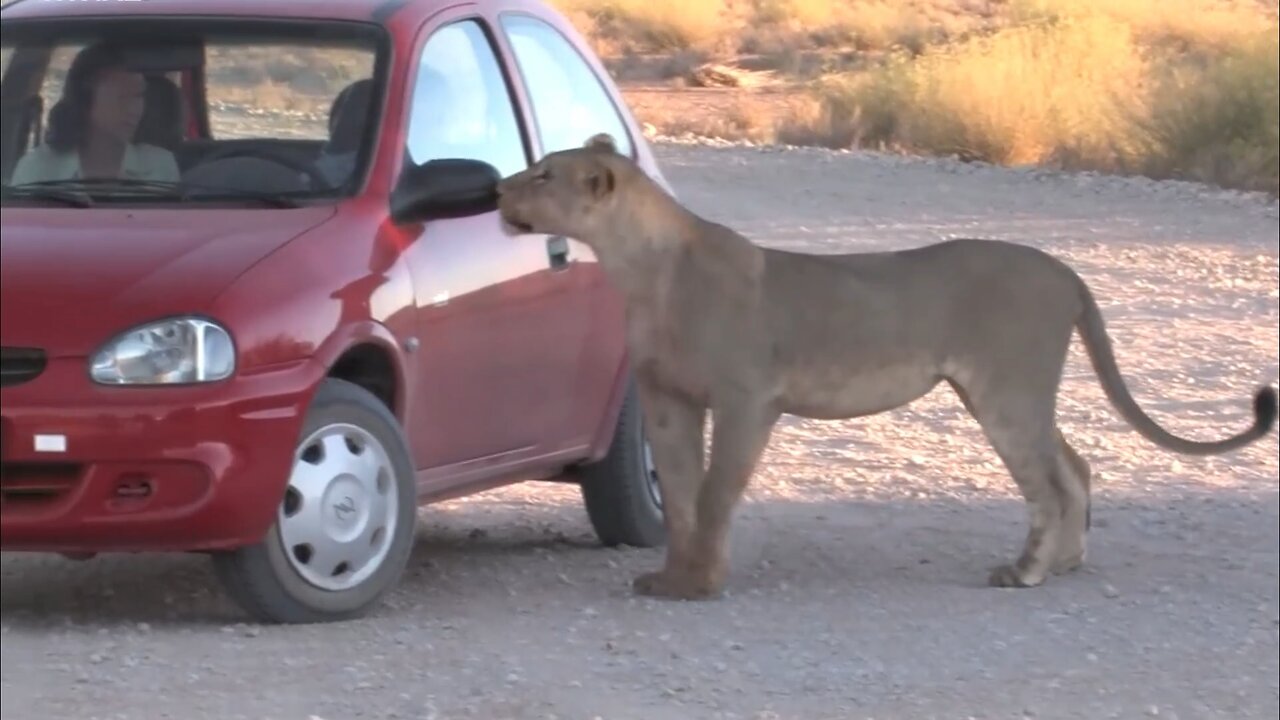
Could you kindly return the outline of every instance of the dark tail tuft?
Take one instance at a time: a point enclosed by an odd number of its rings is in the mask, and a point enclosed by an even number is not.
[[[1270,432],[1277,418],[1277,394],[1274,388],[1267,386],[1260,389],[1255,396],[1254,401],[1255,427],[1258,435],[1260,436]]]

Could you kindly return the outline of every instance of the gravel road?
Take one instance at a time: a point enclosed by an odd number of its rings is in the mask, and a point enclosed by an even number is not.
[[[1280,486],[1276,434],[1230,457],[1200,459],[1169,455],[1130,432],[1106,403],[1078,344],[1074,345],[1059,405],[1065,432],[1094,466],[1096,490],[1088,569],[1028,591],[985,588],[986,568],[1017,553],[1026,528],[1023,501],[957,400],[943,388],[905,409],[852,423],[783,419],[736,520],[729,594],[717,603],[674,603],[632,597],[631,577],[660,563],[662,552],[597,547],[575,491],[563,485],[530,484],[423,509],[419,543],[402,586],[374,617],[327,627],[246,626],[199,557],[110,556],[79,564],[56,557],[6,554],[1,563],[3,720],[157,719],[194,720],[434,719],[777,720],[976,718],[1276,718],[1280,712]],[[1096,288],[1123,370],[1142,405],[1177,433],[1208,440],[1247,425],[1247,398],[1259,383],[1276,381],[1280,366],[1277,203],[1194,186],[811,150],[702,146],[664,142],[657,149],[670,179],[691,207],[768,245],[821,252],[906,247],[960,235],[1008,238],[1047,248],[1070,261]]]

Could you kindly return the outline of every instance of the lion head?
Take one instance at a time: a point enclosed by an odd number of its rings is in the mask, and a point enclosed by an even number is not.
[[[504,222],[519,232],[557,235],[578,238],[588,242],[609,227],[621,185],[631,180],[639,170],[629,158],[619,153],[611,136],[602,133],[590,137],[583,147],[550,153],[525,170],[502,179],[497,187],[499,212]]]

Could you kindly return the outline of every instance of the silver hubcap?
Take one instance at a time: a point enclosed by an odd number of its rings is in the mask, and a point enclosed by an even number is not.
[[[294,569],[309,583],[324,590],[341,591],[359,585],[378,569],[388,553],[395,531],[399,501],[392,464],[383,446],[366,431],[353,425],[339,424],[321,428],[300,444],[279,515],[280,532],[286,556]]]
[[[648,490],[657,507],[662,508],[662,503],[661,489],[659,483],[657,470],[653,461],[651,448],[649,443],[646,438],[643,443],[643,469],[647,483]]]

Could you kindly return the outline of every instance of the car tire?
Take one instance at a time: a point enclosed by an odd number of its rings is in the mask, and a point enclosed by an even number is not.
[[[580,466],[578,470],[581,492],[589,519],[599,540],[606,546],[626,545],[643,548],[663,546],[666,541],[666,531],[661,502],[661,495],[649,455],[635,383],[633,378],[628,384],[608,453],[598,461]]]
[[[395,418],[383,403],[363,388],[337,378],[324,379],[306,414],[289,479],[274,522],[261,543],[213,555],[214,570],[228,593],[254,619],[269,623],[309,623],[347,620],[365,615],[400,580],[413,546],[417,521],[416,485],[408,448]]]

